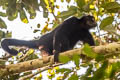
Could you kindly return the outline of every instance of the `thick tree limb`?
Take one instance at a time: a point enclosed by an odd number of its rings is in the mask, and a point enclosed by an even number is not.
[[[53,56],[50,56],[46,57],[46,58],[42,60],[43,59],[36,59],[32,60],[19,63],[15,64],[11,64],[4,67],[5,68],[0,68],[0,77],[11,74],[16,73],[20,73],[25,71],[32,70],[46,66],[53,64],[54,62],[53,63],[54,59],[53,60],[54,57]],[[93,51],[96,53],[102,54],[104,54],[102,55],[111,53],[115,54],[120,53],[120,42],[116,42],[118,43],[111,43],[106,45],[96,46],[92,47]],[[61,53],[60,52],[60,56],[66,56],[71,57],[75,54],[80,54],[78,55],[82,54],[82,48],[78,48],[80,49],[76,49],[68,51]]]

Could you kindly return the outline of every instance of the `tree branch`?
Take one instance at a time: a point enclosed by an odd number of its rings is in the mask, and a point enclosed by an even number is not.
[[[32,70],[46,66],[54,64],[54,59],[53,55],[51,56],[49,56],[42,60],[43,59],[36,59],[23,62],[15,64],[6,65],[5,67],[1,68],[0,69],[0,77],[4,77],[3,76],[15,73],[19,73],[24,72],[30,70]],[[95,53],[101,54],[105,55],[103,54],[112,54],[110,53],[115,54],[119,54],[120,52],[120,42],[115,42],[117,43],[112,43],[105,45],[97,46],[93,46],[92,48]],[[71,56],[72,58],[74,54],[78,54],[78,55],[82,54],[82,48],[77,49],[71,50],[61,53],[60,52],[60,56],[67,56],[71,58]]]

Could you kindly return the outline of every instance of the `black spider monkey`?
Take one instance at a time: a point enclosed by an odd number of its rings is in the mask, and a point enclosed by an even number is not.
[[[44,35],[39,39],[37,40],[32,40],[28,41],[15,39],[6,39],[2,40],[1,45],[2,48],[7,52],[12,55],[17,55],[18,53],[18,51],[14,49],[9,47],[10,46],[24,46],[29,48],[40,49],[40,50],[45,52],[49,55],[53,55],[54,53],[54,61],[57,62],[58,62],[58,57],[59,53],[64,51],[72,49],[79,40],[82,41],[84,42],[82,43],[87,43],[92,46],[95,45],[93,38],[89,31],[89,29],[95,27],[97,25],[93,16],[89,15],[85,15],[80,18],[72,17],[66,20],[52,31],[51,32]]]

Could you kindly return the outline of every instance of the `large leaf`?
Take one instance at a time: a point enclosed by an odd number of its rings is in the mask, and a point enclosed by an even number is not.
[[[79,55],[73,55],[73,61],[74,61],[76,66],[79,67],[80,57]]]
[[[108,2],[110,3],[105,3],[101,6],[106,10],[108,11],[106,12],[114,13],[118,12],[120,9],[120,4],[116,2]]]
[[[79,80],[79,79],[78,75],[74,74],[72,74],[70,78],[67,80]]]
[[[109,25],[105,27],[104,26],[104,30],[114,34],[117,34],[116,30],[116,26],[115,26],[111,24]]]
[[[83,8],[83,7],[85,4],[85,0],[74,0],[76,1],[78,6],[80,7],[78,8]]]
[[[81,50],[83,50],[83,54],[87,55],[88,57],[95,58],[97,57],[97,54],[94,53],[91,47],[87,44],[85,44],[83,49]]]
[[[26,12],[27,10],[30,15],[30,19],[34,19],[36,16],[36,10],[39,10],[38,0],[23,0],[25,6]]]
[[[112,23],[114,19],[114,17],[112,16],[108,17],[107,17],[101,21],[100,28],[101,29],[103,29],[107,26],[111,24],[112,24]]]
[[[70,61],[71,59],[67,56],[59,56],[59,61],[63,63],[66,63]]]
[[[7,28],[7,27],[4,21],[0,18],[0,28]]]
[[[111,9],[120,8],[120,4],[119,4],[116,2],[108,2],[110,3],[106,3],[102,5],[102,7],[108,10],[109,9]]]
[[[62,13],[57,16],[57,17],[62,18],[64,19],[77,13],[77,7],[73,6],[71,6],[68,11],[66,11],[60,12]]]
[[[9,0],[8,3],[8,7],[6,11],[7,16],[8,14],[8,19],[11,20],[13,20],[17,18],[18,14],[18,12],[16,8],[16,0]]]
[[[94,58],[95,58],[96,61],[99,61],[104,60],[104,56],[100,54],[96,54],[91,47],[87,44],[86,43],[83,49],[83,54],[84,54],[89,57]]]

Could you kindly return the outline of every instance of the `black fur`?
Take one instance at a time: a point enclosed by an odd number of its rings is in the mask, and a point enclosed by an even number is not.
[[[26,47],[38,49],[41,45],[42,47],[41,51],[42,50],[46,51],[48,54],[53,55],[54,53],[54,61],[57,62],[58,62],[58,57],[59,53],[64,51],[72,49],[79,40],[82,41],[84,42],[82,43],[88,43],[90,45],[95,45],[93,38],[89,31],[89,29],[95,27],[96,25],[96,23],[93,16],[87,15],[88,16],[84,16],[79,19],[75,17],[72,17],[68,19],[61,24],[51,32],[44,35],[39,39],[37,40],[33,40],[29,41],[13,39],[6,39],[2,40],[1,45],[4,50],[12,55],[17,55],[18,51],[14,49],[10,49],[9,46],[26,46]]]

